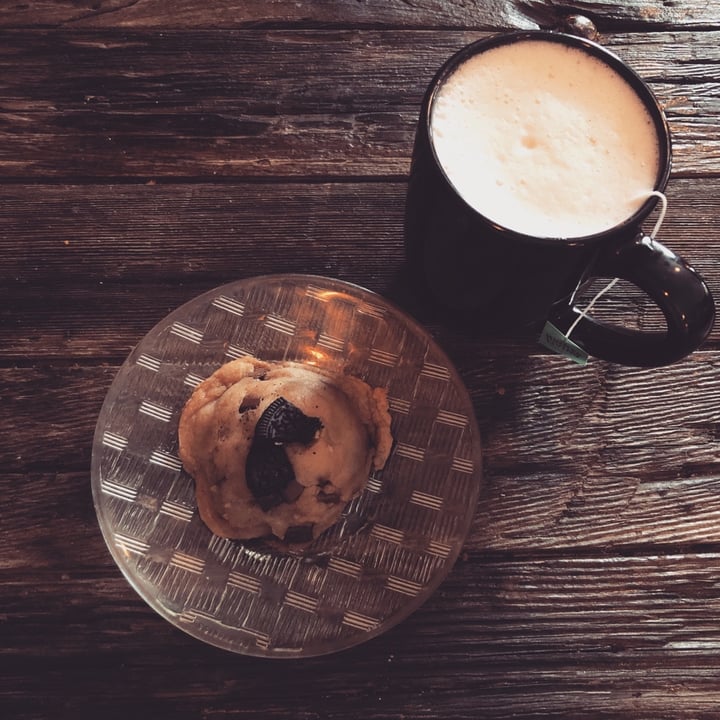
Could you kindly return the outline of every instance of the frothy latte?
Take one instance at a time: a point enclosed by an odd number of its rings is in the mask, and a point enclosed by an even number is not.
[[[489,49],[464,61],[442,84],[431,107],[431,139],[438,159],[449,180],[466,202],[492,221],[517,232],[538,237],[571,238],[598,233],[616,226],[638,210],[655,186],[659,171],[660,157],[657,132],[649,112],[630,84],[613,68],[583,50],[558,42],[528,39]]]

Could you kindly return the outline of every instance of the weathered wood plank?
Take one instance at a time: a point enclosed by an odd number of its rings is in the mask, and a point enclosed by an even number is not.
[[[4,329],[0,356],[6,363],[36,357],[49,359],[122,359],[144,334],[170,311],[208,289],[240,278],[279,272],[300,272],[336,277],[360,284],[391,299],[431,326],[450,351],[517,350],[516,345],[484,340],[471,331],[451,331],[443,318],[408,293],[403,244],[404,182],[388,183],[250,184],[228,185],[22,185],[0,186],[0,254],[0,323]],[[716,297],[720,297],[720,219],[716,212],[720,179],[673,179],[668,190],[670,207],[659,238],[690,261],[706,277]],[[593,313],[600,318],[652,330],[662,329],[662,319],[647,298],[631,286],[623,285],[606,295]],[[540,351],[533,339],[520,335],[522,354]],[[720,341],[720,326],[710,337],[710,347]]]
[[[713,619],[720,611],[717,591],[718,553],[695,554],[661,554],[650,558],[614,556],[581,559],[505,560],[479,555],[459,563],[441,588],[417,613],[386,635],[344,653],[342,662],[335,656],[306,660],[283,671],[283,697],[293,697],[293,718],[354,718],[358,703],[372,720],[406,717],[449,718],[613,718],[624,712],[633,718],[666,719],[712,717],[720,697],[717,688],[719,632]],[[12,708],[49,717],[59,714],[88,717],[102,708],[113,718],[152,708],[161,716],[172,710],[173,717],[255,717],[260,706],[265,717],[283,716],[283,706],[266,702],[277,690],[277,670],[251,658],[233,657],[188,638],[152,613],[112,568],[90,571],[69,567],[65,570],[36,571],[32,580],[11,571],[1,573],[0,602],[8,614],[4,627],[4,683],[0,695]],[[148,651],[148,637],[163,654]]]
[[[62,452],[57,455],[56,470],[44,473],[29,471],[20,475],[5,476],[0,482],[0,487],[9,492],[13,500],[3,511],[3,552],[0,561],[0,572],[33,568],[37,571],[45,570],[56,581],[62,582],[73,569],[109,566],[112,562],[101,536],[92,501],[89,472],[64,472],[61,468],[81,464],[87,465],[89,456],[87,439],[78,446],[75,459]],[[65,414],[73,414],[67,402],[63,411],[56,405],[52,419],[30,422],[18,412],[15,419],[30,426],[50,445],[59,442],[57,426]],[[32,467],[34,459],[26,453],[33,448],[19,441],[15,448],[25,466]],[[17,594],[14,600],[19,603],[23,595]],[[84,407],[91,413],[96,409]]]
[[[533,548],[616,544],[618,531],[626,544],[706,542],[720,541],[720,506],[714,500],[720,488],[720,445],[718,441],[720,367],[713,353],[696,353],[692,359],[658,370],[634,370],[597,362],[583,370],[567,366],[558,358],[536,358],[511,368],[506,361],[483,363],[463,375],[474,399],[484,435],[486,485],[476,525],[478,545],[502,549],[525,546],[528,537]]]
[[[400,0],[277,0],[273,2],[251,0],[229,3],[222,0],[209,0],[200,6],[192,0],[130,2],[126,0],[37,0],[30,4],[17,3],[0,8],[0,27],[14,27],[32,24],[50,26],[69,25],[94,28],[140,28],[203,27],[284,26],[292,24],[368,27],[461,27],[494,28],[551,26],[571,12],[585,13],[601,27],[630,26],[645,29],[668,26],[693,27],[719,24],[713,4],[696,0],[650,4],[641,0],[623,3],[606,0],[587,2],[563,3],[552,0],[518,0],[511,2],[492,0],[480,3],[467,3],[458,1],[418,0],[409,4]]]
[[[720,542],[720,360],[716,352],[699,352],[690,360],[662,369],[636,370],[596,362],[582,369],[559,357],[473,358],[466,350],[460,371],[470,391],[483,434],[485,486],[469,548],[473,551],[492,549],[496,551],[636,546],[649,543],[697,545]],[[53,515],[53,507],[78,506],[68,495],[89,490],[83,473],[88,466],[95,421],[117,367],[49,367],[42,369],[0,369],[0,434],[7,439],[0,449],[2,494],[17,513],[10,516],[16,540],[36,526],[38,519],[29,506],[44,508],[43,534],[60,548],[76,531],[66,518]],[[15,563],[11,552],[0,563]]]
[[[223,274],[219,271],[215,279],[156,284],[114,284],[81,285],[66,288],[37,285],[11,287],[0,291],[3,343],[0,347],[0,362],[7,366],[17,362],[24,365],[32,358],[42,358],[42,363],[118,361],[123,359],[144,335],[171,311],[195,297],[224,283],[251,276],[253,272],[237,272],[232,268]],[[382,269],[373,278],[353,272],[335,272],[331,264],[324,276],[338,277],[379,292],[425,325],[453,357],[507,357],[543,354],[548,352],[536,342],[539,332],[524,329],[502,336],[483,334],[483,329],[457,325],[434,307],[419,303],[407,294],[405,281],[395,285],[394,266]],[[605,296],[592,311],[593,317],[619,325],[651,331],[662,331],[664,323],[657,308],[643,295],[632,286],[622,283]],[[287,266],[274,265],[273,271],[313,272],[314,268],[301,261],[289,261]],[[707,350],[717,348],[720,341],[720,328],[716,326],[703,346]],[[591,286],[598,291],[604,283]],[[122,308],[122,316],[117,316],[118,308]]]
[[[412,32],[268,31],[128,33],[119,38],[105,33],[7,31],[0,53],[3,92],[0,101],[0,174],[4,180],[88,178],[220,178],[404,176],[408,173],[417,114],[425,87],[442,61],[481,32]],[[720,66],[720,34],[707,32],[697,38],[691,33],[612,37],[611,46],[650,80],[667,112],[676,143],[675,174],[717,174],[720,170],[720,85],[708,76],[708,65]]]
[[[720,189],[720,16],[717,2],[615,2],[380,0],[176,0],[37,0],[0,4],[0,429],[0,636],[0,715],[17,720],[60,718],[122,718],[328,720],[470,719],[718,720],[720,521],[720,327],[706,350],[667,369],[637,370],[593,362],[584,370],[546,353],[529,337],[509,340],[478,339],[407,300],[457,363],[485,435],[485,486],[465,552],[447,580],[419,611],[388,634],[340,655],[278,666],[221,652],[184,635],[147,608],[114,566],[99,531],[90,493],[89,462],[95,420],[118,365],[143,334],[170,310],[203,290],[240,277],[278,271],[314,272],[349,279],[403,303],[402,213],[417,108],[425,85],[440,62],[462,44],[497,29],[551,25],[572,9],[594,18],[606,43],[646,76],[666,107],[676,142],[669,215],[660,238],[694,262],[720,298],[718,197]],[[650,329],[658,320],[639,293],[624,287],[598,310]]]
[[[3,405],[0,423],[5,441],[0,451],[1,463],[4,471],[21,471],[25,478],[3,479],[4,488],[12,494],[27,493],[16,502],[22,510],[14,520],[35,527],[37,517],[28,509],[28,502],[40,503],[43,497],[48,503],[44,508],[52,513],[63,493],[72,491],[70,484],[76,477],[68,478],[61,484],[57,483],[56,474],[86,471],[89,467],[94,427],[105,395],[117,371],[117,366],[79,367],[63,367],[48,366],[43,369],[9,369],[1,372],[0,391]],[[63,501],[69,500],[65,494]]]
[[[56,286],[95,285],[102,295],[101,283],[132,281],[136,284],[197,282],[273,272],[301,271],[352,275],[356,280],[388,277],[402,261],[405,182],[391,183],[342,183],[206,185],[133,185],[91,186],[17,185],[0,187],[0,251],[4,257],[0,272],[4,284],[46,286],[50,295]]]

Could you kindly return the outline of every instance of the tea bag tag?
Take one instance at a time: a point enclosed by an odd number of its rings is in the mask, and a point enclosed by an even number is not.
[[[618,278],[615,278],[596,294],[586,308],[581,311],[566,333],[563,333],[551,323],[547,321],[540,338],[540,343],[557,353],[562,355],[582,366],[587,365],[588,353],[570,340],[570,336],[580,321],[586,317],[596,302],[618,282]]]
[[[581,320],[586,317],[596,302],[618,282],[619,278],[614,278],[594,296],[586,308],[581,311],[565,334],[547,320],[539,339],[540,344],[556,353],[568,358],[580,366],[586,366],[589,357],[588,353],[570,339],[571,334]],[[654,241],[663,223],[667,209],[667,197],[659,191],[653,191],[648,195],[658,197],[661,202],[661,209],[654,227],[649,237]]]
[[[554,352],[568,358],[580,366],[586,366],[588,359],[588,353],[572,341],[549,321],[545,324],[539,340],[542,345]]]

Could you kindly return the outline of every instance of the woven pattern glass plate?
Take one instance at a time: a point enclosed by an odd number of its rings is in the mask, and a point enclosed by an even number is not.
[[[258,656],[289,657],[320,655],[353,646],[392,627],[424,602],[452,568],[468,530],[478,497],[481,470],[479,435],[467,391],[445,355],[421,327],[375,294],[341,281],[306,275],[274,275],[239,281],[202,295],[174,311],[140,342],[121,368],[108,393],[97,424],[92,455],[92,489],[100,527],[114,559],[134,588],[159,614],[194,637],[231,651]],[[181,409],[195,386],[224,363],[246,353],[265,359],[306,362],[360,377],[370,385],[388,388],[394,446],[385,468],[369,477],[366,490],[346,507],[341,520],[302,552],[283,552],[261,541],[233,541],[214,536],[200,520],[195,503],[193,479],[184,472],[177,454],[177,428]]]

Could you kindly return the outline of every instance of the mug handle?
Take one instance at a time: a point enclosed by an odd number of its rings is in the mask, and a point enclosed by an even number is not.
[[[591,276],[624,279],[636,285],[651,298],[664,314],[667,325],[667,332],[653,332],[634,330],[599,322],[587,316],[582,317],[582,311],[574,305],[574,295],[569,305],[554,307],[549,320],[565,334],[580,316],[570,338],[591,355],[604,360],[630,366],[651,367],[669,364],[686,356],[699,347],[712,330],[715,314],[714,302],[708,286],[699,274],[679,256],[648,235],[639,234],[631,241],[617,243],[600,252],[589,271]]]

